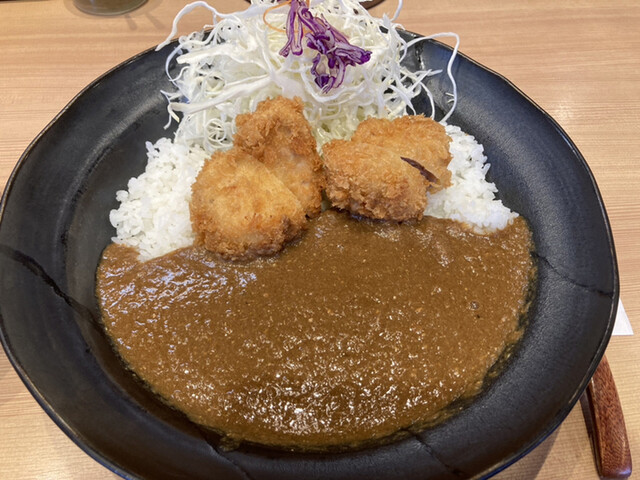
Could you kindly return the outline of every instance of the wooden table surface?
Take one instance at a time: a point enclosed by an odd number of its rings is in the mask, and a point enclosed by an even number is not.
[[[597,180],[612,224],[620,269],[621,296],[635,331],[640,332],[640,77],[640,3],[636,0],[544,0],[524,1],[484,0],[440,0],[436,2],[407,0],[398,21],[409,30],[424,34],[452,31],[461,35],[461,50],[479,62],[504,75],[557,120],[581,150]],[[170,30],[173,17],[183,5],[183,0],[151,0],[138,10],[117,17],[96,17],[79,12],[70,0],[17,0],[0,2],[0,187],[4,186],[16,162],[29,143],[80,90],[99,75],[129,57],[162,41]],[[60,431],[29,394],[4,355],[0,353],[0,479],[112,479],[116,476],[89,457]],[[520,461],[498,475],[497,479],[584,479],[597,478],[591,445],[579,403],[553,435]],[[613,337],[606,352],[622,402],[633,455],[640,452],[640,391],[638,377],[640,358],[640,336]],[[185,18],[180,33],[198,29],[211,18],[204,12]],[[243,0],[214,0],[210,3],[227,12],[246,8]],[[387,0],[371,11],[378,15],[396,10],[396,2]]]

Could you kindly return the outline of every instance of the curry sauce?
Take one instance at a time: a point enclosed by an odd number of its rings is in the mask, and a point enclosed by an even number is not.
[[[202,248],[191,247],[142,263],[134,249],[115,244],[106,248],[99,270],[97,291],[106,329],[121,357],[156,393],[198,423],[212,428],[232,439],[288,448],[314,449],[359,444],[391,435],[400,430],[429,422],[455,400],[478,393],[486,374],[503,352],[521,336],[521,322],[536,269],[531,256],[533,245],[526,222],[520,217],[502,231],[482,236],[455,222],[427,217],[415,224],[382,223],[328,211],[312,221],[304,236],[279,254],[242,263],[219,260]]]

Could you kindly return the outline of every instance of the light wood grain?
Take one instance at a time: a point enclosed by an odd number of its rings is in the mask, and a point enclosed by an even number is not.
[[[461,51],[488,67],[504,75],[556,119],[575,142],[592,169],[604,199],[614,233],[620,270],[621,295],[635,331],[640,331],[640,168],[640,2],[628,0],[607,1],[583,0],[562,1],[442,0],[435,2],[407,0],[399,21],[409,30],[424,34],[453,31],[462,37]],[[116,17],[93,17],[77,11],[70,0],[20,1],[0,1],[2,65],[0,69],[0,186],[4,185],[21,154],[42,128],[89,82],[123,60],[162,41],[183,1],[153,0],[132,13]],[[93,460],[68,439],[43,412],[24,387],[5,356],[0,353],[0,479],[112,479],[116,476]],[[579,403],[552,436],[518,462],[498,475],[498,479],[597,479],[591,444]],[[612,338],[607,353],[625,416],[632,456],[640,450],[640,398],[637,366],[640,362],[640,340],[638,336]],[[205,12],[186,18],[181,29],[182,34],[197,29],[210,18]],[[233,11],[246,7],[242,0],[212,0],[223,11]],[[395,11],[396,2],[387,0],[370,11],[375,14]]]

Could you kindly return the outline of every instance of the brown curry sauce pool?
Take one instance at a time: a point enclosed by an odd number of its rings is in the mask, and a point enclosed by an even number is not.
[[[200,247],[185,248],[141,264],[135,250],[115,244],[106,247],[99,269],[97,291],[107,332],[128,366],[168,403],[187,414],[195,422],[213,428],[233,440],[307,450],[366,443],[433,420],[451,403],[479,392],[487,373],[504,351],[522,335],[521,321],[535,275],[531,234],[522,217],[503,230],[490,235],[477,235],[455,222],[427,217],[417,224],[391,224],[359,219],[328,210],[312,222],[304,237],[275,256],[241,263],[219,261]]]

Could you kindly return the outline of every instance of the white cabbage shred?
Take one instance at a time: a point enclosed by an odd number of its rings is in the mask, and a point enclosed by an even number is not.
[[[400,64],[409,46],[399,33],[400,25],[396,24],[386,15],[381,18],[372,17],[357,0],[328,0],[311,2],[311,9],[316,16],[322,16],[334,27],[346,35],[350,43],[373,53],[366,64],[347,67],[345,80],[340,87],[323,94],[315,84],[311,69],[314,52],[307,49],[301,56],[290,55],[284,58],[279,52],[287,40],[285,34],[270,27],[263,19],[266,10],[275,5],[276,1],[254,0],[249,9],[225,15],[203,1],[188,4],[178,13],[169,36],[158,48],[166,46],[176,36],[180,18],[198,8],[206,8],[212,14],[212,24],[201,31],[180,37],[178,45],[167,59],[167,74],[175,58],[180,70],[172,79],[177,90],[165,93],[169,101],[168,109],[173,119],[179,122],[175,142],[200,143],[210,152],[230,146],[235,128],[233,120],[237,114],[253,111],[261,100],[279,96],[300,97],[305,105],[305,115],[312,126],[319,145],[336,138],[348,138],[362,120],[371,116],[390,118],[416,112],[411,101],[423,90],[432,99],[423,81],[428,77],[441,72],[432,70],[412,71]],[[284,30],[288,7],[284,6],[267,12],[266,20],[273,27]],[[457,51],[458,35],[446,33],[428,37],[453,36],[456,40],[456,47],[449,63],[449,69]],[[449,71],[453,92],[455,100],[455,83]]]

